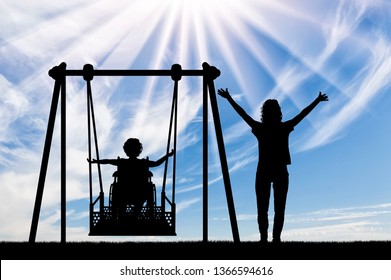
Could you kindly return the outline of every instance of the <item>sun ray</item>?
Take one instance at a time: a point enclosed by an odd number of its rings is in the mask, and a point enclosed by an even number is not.
[[[261,44],[262,42],[253,33],[248,31],[248,28],[245,28],[243,20],[237,21],[236,25],[242,24],[240,28],[238,28],[237,36],[241,38],[247,48],[257,60],[261,64],[263,65],[269,74],[273,77],[276,82],[277,88],[281,87],[282,91],[287,86],[286,94],[291,90],[289,90],[299,85],[310,75],[315,73],[337,88],[340,86],[335,85],[331,80],[324,76],[321,70],[314,66],[314,61],[299,53],[291,47],[292,43],[281,37],[280,31],[272,32],[273,28],[270,24],[270,21],[262,20],[260,15],[248,16],[255,12],[245,9],[247,10],[242,11],[242,17],[247,16],[246,22],[252,22],[257,29],[261,31],[289,54],[291,60],[293,59],[303,66],[302,69],[306,69],[303,75],[298,76],[294,79],[290,80],[290,82],[295,81],[294,85],[290,84],[282,83],[280,77],[286,77],[287,73],[281,72],[281,67],[276,62],[276,57],[269,54],[270,50],[265,49]],[[317,27],[320,31],[321,25],[312,18],[304,14],[299,20],[304,22],[313,29]],[[273,9],[274,13],[276,11],[280,12],[286,10],[286,15],[285,19],[288,17],[299,18],[299,13],[291,9],[285,7],[282,9],[278,6],[279,9]],[[279,17],[276,13],[273,17]],[[282,66],[282,70],[286,67]],[[293,100],[296,104],[294,97]],[[301,76],[298,80],[297,78]]]
[[[160,78],[156,77],[148,77],[143,91],[143,96],[140,102],[140,106],[137,111],[135,117],[130,125],[129,130],[126,130],[125,133],[144,136],[144,141],[146,141],[146,145],[151,147],[152,151],[161,150],[161,143],[164,143],[164,134],[157,132],[162,129],[162,123],[156,123],[158,116],[161,112],[163,105],[166,109],[169,104],[160,98],[155,94],[163,94],[162,90],[157,90],[157,85]],[[160,34],[157,40],[158,44],[153,48],[154,52],[151,57],[148,68],[157,69],[167,65],[166,60],[167,51],[170,49],[170,44],[172,40],[173,32],[177,18],[177,12],[175,9],[168,12],[169,7],[165,6],[162,6],[158,9],[166,12],[161,13],[166,16],[160,18],[161,23],[158,30]],[[157,100],[161,100],[160,104],[157,104]],[[155,124],[150,123],[155,119]],[[152,132],[152,134],[146,132],[148,131]],[[145,128],[150,127],[150,130]]]

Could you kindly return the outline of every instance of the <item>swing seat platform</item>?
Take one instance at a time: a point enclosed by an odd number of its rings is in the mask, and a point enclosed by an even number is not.
[[[174,218],[173,212],[163,212],[161,207],[156,206],[151,209],[143,207],[140,213],[136,214],[132,211],[131,207],[128,207],[125,212],[120,216],[114,216],[111,207],[104,206],[103,212],[94,211],[92,217],[93,220],[90,227],[89,236],[176,236]]]

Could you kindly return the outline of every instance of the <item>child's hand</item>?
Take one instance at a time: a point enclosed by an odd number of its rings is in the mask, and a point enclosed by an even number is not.
[[[168,157],[172,156],[174,153],[174,149],[173,149],[168,153]]]
[[[221,88],[218,90],[218,94],[224,98],[228,98],[230,95],[230,94],[227,88],[225,90]]]

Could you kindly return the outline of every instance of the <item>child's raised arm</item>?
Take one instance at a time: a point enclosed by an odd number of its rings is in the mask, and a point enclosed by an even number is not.
[[[88,157],[87,160],[90,163],[96,163],[105,164],[118,165],[118,160],[116,159],[102,159],[98,160],[94,159],[90,160]]]
[[[160,165],[165,161],[171,156],[174,154],[174,150],[172,149],[169,153],[163,156],[163,157],[156,161],[149,161],[149,167],[155,167]]]

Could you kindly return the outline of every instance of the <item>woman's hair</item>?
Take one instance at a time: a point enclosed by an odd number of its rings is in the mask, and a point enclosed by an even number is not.
[[[140,155],[143,149],[143,147],[139,139],[135,138],[130,138],[124,143],[123,147],[125,154],[130,157],[136,157]]]
[[[267,99],[263,104],[261,110],[261,121],[264,123],[277,123],[281,122],[282,118],[282,114],[280,105],[276,99]]]

